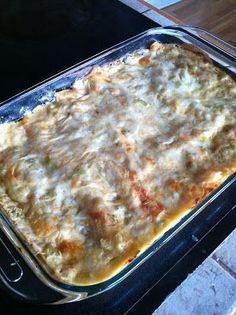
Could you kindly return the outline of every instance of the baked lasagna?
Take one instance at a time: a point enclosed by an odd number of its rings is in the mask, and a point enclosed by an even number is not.
[[[55,99],[26,114],[21,120],[0,125],[0,207],[18,233],[54,278],[65,283],[79,285],[90,285],[109,279],[148,247],[225,180],[236,168],[235,118],[236,114],[236,84],[230,76],[212,64],[205,55],[187,47],[154,42],[149,48],[140,50],[110,64],[94,67],[90,73],[75,82],[72,88],[55,93]]]

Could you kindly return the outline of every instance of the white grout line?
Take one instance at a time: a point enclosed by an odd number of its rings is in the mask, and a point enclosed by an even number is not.
[[[158,23],[162,26],[166,26],[175,25],[177,24],[175,23],[164,16],[152,10],[150,10],[142,14],[145,16],[154,21]]]
[[[142,13],[150,9],[145,5],[141,3],[137,0],[118,0],[123,3],[140,13]]]
[[[236,273],[219,258],[218,258],[216,254],[213,254],[211,257],[223,270],[229,274],[236,280]]]
[[[123,3],[140,13],[152,20],[158,23],[162,26],[166,26],[175,25],[177,24],[173,22],[164,16],[154,11],[149,9],[148,7],[141,3],[137,0],[118,0]],[[151,5],[151,2],[156,2],[150,0],[146,2],[149,2]],[[175,0],[167,0],[167,2],[172,1],[177,1]]]

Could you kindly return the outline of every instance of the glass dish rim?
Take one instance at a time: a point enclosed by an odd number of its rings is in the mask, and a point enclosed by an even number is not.
[[[38,276],[43,283],[57,291],[66,294],[74,295],[81,299],[101,293],[111,288],[120,282],[135,270],[168,241],[181,229],[200,213],[202,211],[230,185],[236,180],[236,176],[233,174],[212,193],[211,195],[185,215],[171,228],[152,244],[148,247],[137,257],[130,263],[122,268],[119,272],[110,278],[100,283],[89,285],[79,285],[67,284],[54,279],[52,275],[42,267],[36,258],[29,249],[23,242],[11,223],[5,218],[4,214],[0,214],[0,226],[16,248],[20,248],[20,253],[33,272]],[[4,108],[9,106],[14,102],[32,94],[37,90],[53,83],[64,77],[78,73],[93,63],[94,63],[91,67],[96,65],[96,61],[106,57],[106,56],[125,47],[131,43],[150,35],[164,34],[178,37],[181,33],[190,38],[190,43],[192,43],[191,38],[194,38],[194,42],[200,43],[200,49],[202,49],[202,43],[197,39],[187,32],[191,28],[205,32],[203,29],[183,26],[183,28],[170,26],[172,27],[158,27],[149,29],[106,50],[74,65],[20,93],[0,103],[0,115]],[[234,69],[234,64],[230,64],[230,69]]]

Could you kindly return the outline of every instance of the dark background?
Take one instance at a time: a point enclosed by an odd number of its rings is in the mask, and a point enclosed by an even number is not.
[[[116,0],[4,0],[0,0],[0,65],[1,77],[0,102],[19,92],[95,54],[147,29],[158,25]]]

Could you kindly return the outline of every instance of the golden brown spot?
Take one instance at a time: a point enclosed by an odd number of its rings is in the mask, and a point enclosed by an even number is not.
[[[153,42],[155,43],[151,44],[150,49],[150,51],[157,51],[163,49],[163,44],[157,42]]]
[[[61,100],[66,99],[66,101],[70,100],[71,101],[77,98],[80,94],[78,90],[72,87],[73,88],[71,88],[57,92],[56,96],[57,100]]]
[[[180,136],[180,140],[183,141],[191,141],[192,139],[192,137],[190,135],[184,134]]]
[[[191,131],[191,135],[194,136],[199,136],[202,132],[202,131],[198,129],[194,129]]]
[[[199,190],[197,186],[194,184],[192,186],[191,184],[188,188],[188,191],[192,194],[197,194]]]
[[[167,184],[168,187],[176,191],[180,190],[183,186],[181,183],[173,179],[172,179],[168,181]]]
[[[128,153],[131,153],[135,151],[135,147],[134,146],[129,144],[125,144],[125,148]]]
[[[194,115],[195,112],[193,108],[192,107],[188,107],[186,111],[185,112],[186,115]]]
[[[95,92],[96,90],[96,83],[94,79],[92,78],[90,78],[89,81],[89,91],[91,92]]]
[[[131,181],[135,181],[137,177],[137,172],[132,170],[131,172],[130,170],[129,177]]]
[[[42,218],[42,219],[31,220],[31,226],[35,234],[36,235],[40,237],[46,237],[50,235],[57,230],[57,224],[56,226],[57,219],[55,218],[51,218],[51,220],[47,220]]]
[[[20,126],[25,124],[25,122],[26,124],[29,119],[29,116],[27,115],[24,117],[18,122]]]
[[[211,186],[203,187],[201,192],[200,196],[195,199],[195,203],[197,204],[206,198],[217,186],[218,185],[214,184]]]
[[[73,188],[76,188],[78,185],[79,187],[80,181],[79,179],[73,179],[71,182],[70,186]]]
[[[173,112],[176,112],[178,104],[179,103],[178,100],[174,99],[176,100],[172,100],[170,103],[170,106]]]
[[[140,250],[138,250],[136,254],[132,257],[128,259],[128,263],[131,263],[137,256],[140,252]]]
[[[141,186],[137,185],[135,185],[134,188],[135,192],[139,199],[142,207],[146,215],[157,216],[163,211],[165,210],[164,206],[160,203],[155,200],[151,197],[149,195],[146,189]]]
[[[144,156],[145,163],[146,161],[148,164],[152,164],[152,165],[156,163],[154,159],[150,158],[151,157]]]
[[[89,210],[88,213],[89,217],[96,222],[101,225],[108,225],[112,223],[109,217],[106,212],[106,210],[99,209],[101,210],[97,211]]]
[[[62,254],[74,254],[78,252],[81,248],[81,243],[77,240],[63,240],[59,243],[58,248]]]
[[[143,57],[139,59],[139,64],[143,66],[146,66],[150,64],[150,59],[147,57]]]

